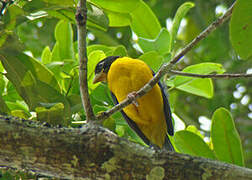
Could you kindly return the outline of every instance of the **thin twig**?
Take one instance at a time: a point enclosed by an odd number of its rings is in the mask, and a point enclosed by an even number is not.
[[[87,62],[86,43],[86,37],[87,31],[86,27],[87,17],[87,13],[86,0],[80,0],[77,7],[77,11],[75,17],[77,22],[78,40],[78,44],[79,64],[79,74],[80,92],[83,106],[86,113],[86,120],[88,121],[92,119],[93,120],[95,119],[95,115],[94,115],[90,101],[88,90],[87,81]]]
[[[250,74],[200,74],[190,73],[179,71],[174,70],[170,70],[171,73],[174,74],[182,76],[194,77],[199,78],[245,78],[252,77],[252,76],[251,72]]]
[[[195,38],[183,49],[168,63],[167,64],[163,64],[159,70],[151,80],[137,92],[135,98],[127,99],[129,98],[127,98],[120,103],[115,106],[111,109],[102,113],[100,113],[97,117],[97,119],[102,120],[107,118],[114,113],[122,109],[133,102],[135,99],[141,97],[152,89],[156,83],[158,83],[162,76],[170,71],[175,64],[181,60],[181,58],[200,42],[201,40],[205,38],[219,26],[229,19],[232,13],[233,8],[235,3],[233,3],[231,7],[226,11],[226,13],[211,24],[202,32]]]

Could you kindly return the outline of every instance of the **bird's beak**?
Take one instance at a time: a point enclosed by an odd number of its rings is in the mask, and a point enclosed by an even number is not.
[[[106,73],[102,72],[101,72],[97,74],[96,74],[93,80],[93,84],[100,82],[102,82],[106,81],[107,77]]]

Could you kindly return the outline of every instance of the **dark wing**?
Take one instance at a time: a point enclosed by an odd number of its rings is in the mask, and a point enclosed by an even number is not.
[[[147,145],[150,145],[150,142],[147,138],[142,132],[134,121],[129,118],[123,110],[121,110],[121,113],[126,121],[127,121],[128,124],[138,135]],[[115,95],[111,92],[111,95],[113,100],[115,104],[118,104],[118,101]]]
[[[164,110],[167,126],[167,130],[169,135],[173,136],[174,135],[174,131],[172,119],[172,116],[169,103],[168,98],[168,97],[167,93],[166,93],[164,88],[162,84],[161,83],[160,81],[158,84],[161,90],[163,99],[164,106]]]

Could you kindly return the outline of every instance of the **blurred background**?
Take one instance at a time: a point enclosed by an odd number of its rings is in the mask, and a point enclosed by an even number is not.
[[[190,94],[177,90],[169,90],[172,108],[175,109],[176,115],[183,119],[185,125],[195,125],[207,137],[209,134],[211,124],[210,120],[213,113],[218,107],[224,107],[230,110],[241,138],[244,150],[245,162],[246,166],[252,168],[252,104],[251,100],[252,92],[252,80],[243,78],[231,79],[214,79],[214,88],[215,92],[213,98],[208,99]],[[228,73],[244,73],[248,72],[252,73],[252,60],[243,60],[238,56],[232,47],[229,38],[229,24],[225,23],[193,49],[176,67],[179,71],[189,65],[205,62],[214,62],[222,64]],[[224,13],[234,0],[210,0],[206,1],[200,0],[194,0],[195,7],[190,10],[186,17],[182,21],[179,31],[175,47],[178,51],[194,38],[215,19]],[[43,49],[48,46],[52,49],[55,43],[54,29],[59,20],[52,17],[50,18],[43,18],[32,21],[22,23],[17,29],[17,33],[20,39],[25,45],[27,50],[26,53],[40,59]],[[88,28],[88,45],[97,44],[102,44],[110,46],[123,45],[127,48],[128,55],[135,58],[141,55],[141,51],[136,43],[138,37],[133,33],[129,27],[110,27],[107,32],[93,28]],[[168,0],[144,0],[151,8],[159,20],[162,26],[170,30],[173,18],[179,6],[187,1],[181,0],[174,1]],[[76,42],[76,29],[74,29],[74,39]]]

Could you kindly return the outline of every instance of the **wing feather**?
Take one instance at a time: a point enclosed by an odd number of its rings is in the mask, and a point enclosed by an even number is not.
[[[150,141],[147,138],[142,132],[134,121],[129,118],[123,110],[121,110],[121,114],[122,114],[124,118],[132,129],[136,132],[141,139],[148,145],[150,145]],[[115,104],[118,104],[118,101],[115,95],[111,92],[111,95],[113,100]]]

